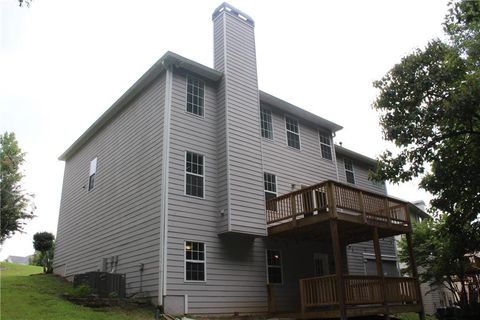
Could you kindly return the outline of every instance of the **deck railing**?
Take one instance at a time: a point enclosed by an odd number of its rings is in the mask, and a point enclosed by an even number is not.
[[[368,222],[368,221],[388,224],[408,226],[409,222],[406,203],[389,197],[353,187],[342,183],[331,181],[326,181],[268,200],[266,206],[267,224],[290,221],[318,214],[332,214],[336,212],[348,213],[357,217],[359,221]]]
[[[380,277],[376,276],[344,276],[345,290],[345,304],[351,305],[364,304],[379,304],[383,302],[382,295],[382,282]]]
[[[345,305],[379,305],[383,303],[382,286],[382,281],[380,276],[362,276],[344,275],[345,299]],[[320,307],[328,305],[339,305],[337,293],[337,278],[335,274],[326,276],[304,279],[300,279],[300,289],[302,309],[314,307]],[[385,277],[386,291],[386,301],[389,305],[418,303],[419,299],[416,287],[416,279],[407,277]]]

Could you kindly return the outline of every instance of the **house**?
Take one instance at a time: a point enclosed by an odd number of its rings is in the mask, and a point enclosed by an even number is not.
[[[170,52],[165,54],[76,141],[59,158],[66,162],[55,252],[54,272],[67,277],[94,269],[127,274],[127,292],[147,295],[168,314],[292,313],[305,318],[340,317],[408,311],[422,312],[417,278],[389,277],[397,274],[394,235],[411,232],[406,202],[387,196],[385,186],[368,181],[367,176],[376,161],[334,144],[333,135],[343,127],[258,89],[253,18],[223,2],[213,13],[214,35],[214,69]]]
[[[11,263],[27,265],[29,262],[29,256],[25,257],[19,256],[8,256],[5,261]]]

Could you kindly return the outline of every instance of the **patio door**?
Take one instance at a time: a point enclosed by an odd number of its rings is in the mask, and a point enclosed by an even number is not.
[[[314,267],[314,277],[324,276],[330,274],[329,270],[328,259],[328,255],[323,253],[314,253],[313,261]]]

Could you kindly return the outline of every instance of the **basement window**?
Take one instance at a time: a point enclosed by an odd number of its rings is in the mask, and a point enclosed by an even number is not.
[[[201,242],[185,241],[185,281],[197,281],[201,282],[206,281],[206,267],[205,248],[205,244]]]
[[[186,111],[193,114],[203,117],[204,113],[204,82],[189,75],[187,77],[187,98]]]
[[[271,249],[267,250],[267,259],[268,279],[268,283],[271,284],[282,284],[282,266],[281,251],[279,250],[269,250]]]
[[[92,160],[91,159],[90,166],[89,180],[88,187],[88,191],[90,191],[94,189],[95,184],[95,180],[97,164],[97,157]]]

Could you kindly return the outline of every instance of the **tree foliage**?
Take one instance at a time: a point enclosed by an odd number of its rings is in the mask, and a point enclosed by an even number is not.
[[[26,193],[22,188],[21,181],[24,176],[20,170],[21,166],[24,162],[24,154],[19,147],[14,133],[5,132],[0,138],[0,176],[1,228],[0,242],[2,242],[16,232],[22,232],[24,224],[26,219],[32,219],[34,216],[33,212],[35,208],[32,200],[33,195]]]
[[[433,40],[423,49],[419,49],[405,57],[380,80],[373,84],[379,90],[379,94],[373,106],[380,114],[380,121],[385,139],[393,142],[398,148],[397,154],[387,150],[380,156],[378,169],[373,178],[379,180],[388,180],[394,182],[403,182],[419,176],[421,180],[420,186],[434,195],[431,205],[438,212],[446,212],[458,229],[466,221],[477,223],[480,209],[480,1],[468,1],[452,2],[444,24],[447,41]]]
[[[463,226],[463,233],[450,233],[446,227],[447,221],[445,214],[436,220],[427,219],[413,225],[413,235],[412,239],[413,247],[413,252],[416,261],[419,266],[418,271],[421,282],[429,283],[445,287],[453,293],[455,298],[459,296],[461,301],[456,301],[462,305],[466,305],[466,299],[465,284],[467,272],[470,268],[468,257],[480,244],[480,232],[469,223]],[[408,265],[407,270],[401,270],[409,272],[410,266],[410,262],[405,237],[398,242],[399,254],[400,260]]]
[[[52,266],[53,261],[54,245],[54,240],[55,238],[53,234],[48,232],[37,232],[33,237],[33,245],[35,250],[40,253],[36,258],[41,261],[44,269],[44,273],[50,273],[53,271]]]

